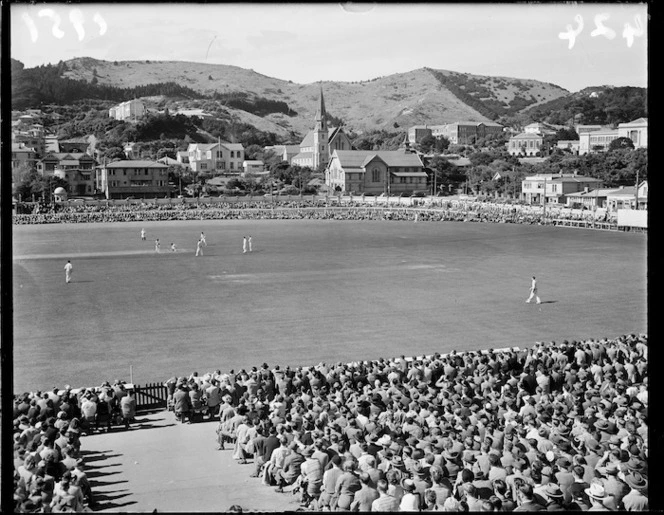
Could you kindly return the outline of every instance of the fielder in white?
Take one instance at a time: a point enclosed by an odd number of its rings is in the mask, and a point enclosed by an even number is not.
[[[246,235],[244,238],[243,236],[243,253],[245,253],[247,252],[248,242]]]
[[[68,260],[65,266],[64,265],[66,283],[70,283],[71,281],[71,275],[73,270],[73,266],[69,260]]]
[[[176,251],[176,247],[174,243],[171,243],[170,246],[172,252],[175,252]]]
[[[530,291],[530,295],[528,299],[527,298],[526,303],[530,303],[533,298],[535,298],[537,304],[541,304],[541,301],[538,295],[537,282],[535,276],[532,276],[532,281]]]
[[[195,256],[203,255],[202,248],[202,247],[204,240],[198,240],[196,249],[196,253]]]
[[[160,251],[160,243],[159,239],[156,239],[155,242],[155,252],[159,253]]]
[[[205,237],[204,232],[201,232],[200,239],[200,243],[201,241],[202,245],[207,246],[206,240]]]
[[[146,240],[146,232],[144,228],[142,228],[141,231],[141,240]]]
[[[252,252],[252,239],[250,235],[247,240],[248,244],[248,248],[249,252]]]

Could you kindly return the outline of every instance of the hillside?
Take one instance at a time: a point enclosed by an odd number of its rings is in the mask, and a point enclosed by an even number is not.
[[[331,115],[342,119],[348,128],[360,132],[376,129],[394,130],[395,126],[403,128],[418,124],[442,124],[461,120],[474,121],[498,120],[502,116],[517,115],[527,108],[567,96],[569,92],[555,85],[532,80],[478,76],[425,68],[362,82],[330,82],[299,84],[265,76],[248,69],[225,65],[170,61],[126,61],[118,62],[102,61],[89,58],[78,58],[65,62],[67,70],[61,75],[70,79],[94,82],[101,86],[128,88],[156,83],[175,83],[210,97],[215,95],[223,97],[240,92],[256,99],[285,102],[291,113],[278,112],[259,116],[225,105],[225,110],[244,122],[254,124],[257,128],[284,136],[291,131],[303,136],[311,127],[321,85],[325,96],[326,107]],[[168,107],[182,108],[208,102],[186,99]],[[162,108],[167,101],[163,99],[158,103],[148,107]]]

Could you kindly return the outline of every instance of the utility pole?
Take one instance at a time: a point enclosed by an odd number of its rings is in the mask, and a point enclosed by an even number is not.
[[[547,180],[545,175],[544,180],[544,190],[542,199],[543,207],[543,218],[547,217],[546,216],[546,184]]]
[[[639,209],[638,202],[638,197],[639,177],[639,172],[637,169],[636,175],[635,194],[635,210],[637,210]]]

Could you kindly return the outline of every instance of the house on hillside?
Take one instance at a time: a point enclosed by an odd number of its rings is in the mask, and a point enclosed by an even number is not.
[[[244,152],[244,148],[242,144],[219,141],[220,142],[207,144],[199,143],[190,143],[186,152],[177,152],[177,161],[184,166],[188,166],[193,172],[208,172],[213,174],[222,173],[235,173],[239,174],[243,172]]]
[[[426,125],[417,125],[408,128],[408,140],[411,145],[418,145],[422,140],[428,136],[432,136],[432,129]]]
[[[330,161],[332,153],[336,150],[352,150],[352,145],[348,136],[341,127],[328,127],[322,88],[321,86],[319,102],[315,117],[315,125],[313,130],[309,131],[302,141],[299,146],[299,153],[291,159],[290,164],[305,167],[309,167],[314,170],[320,167],[325,167]]]
[[[142,118],[146,113],[146,108],[144,103],[141,100],[136,99],[124,102],[110,108],[109,111],[109,117],[119,120],[136,120]]]
[[[90,141],[88,137],[81,137],[77,138],[71,138],[66,140],[62,140],[58,141],[59,151],[65,153],[90,153]]]
[[[618,133],[619,137],[625,137],[630,139],[634,144],[635,149],[644,148],[648,147],[648,118],[640,118],[630,122],[618,124]]]
[[[618,129],[602,129],[579,133],[579,154],[582,155],[594,152],[599,152],[607,150],[611,142],[619,137],[619,133]]]
[[[416,191],[425,191],[427,187],[427,175],[424,171],[422,162],[417,154],[404,152],[403,150],[385,151],[335,150],[325,173],[325,183],[331,191],[352,192],[358,194],[386,194],[391,195],[410,194]]]
[[[168,196],[171,190],[168,181],[168,165],[146,160],[124,160],[103,164],[95,169],[95,188],[108,199],[122,199],[130,197],[137,198],[154,198]]]
[[[34,148],[25,146],[23,143],[12,143],[11,150],[11,165],[13,171],[23,168],[35,169],[38,162],[38,156],[37,152]]]
[[[536,156],[539,154],[544,138],[543,134],[534,132],[526,133],[528,132],[523,132],[512,137],[508,140],[507,147],[508,151],[511,155]]]
[[[50,152],[37,163],[38,172],[44,177],[54,176],[64,180],[68,183],[68,191],[73,195],[91,195],[95,193],[94,170],[96,163],[95,159],[87,153],[79,152]]]
[[[449,140],[451,144],[460,144],[462,145],[473,144],[478,140],[487,136],[492,135],[502,134],[503,130],[503,126],[497,123],[489,122],[457,121],[457,122],[446,124],[432,129],[432,135],[435,137],[443,136]]]
[[[51,152],[38,161],[37,166],[37,170],[41,175],[46,177],[54,175],[56,171],[67,171],[80,170],[84,172],[91,173],[96,163],[95,159],[87,153],[79,152]]]

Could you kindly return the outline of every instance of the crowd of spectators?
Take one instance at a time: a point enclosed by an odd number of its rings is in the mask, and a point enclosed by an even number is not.
[[[637,511],[648,510],[648,335],[625,335],[618,338],[538,343],[533,348],[461,352],[425,357],[386,359],[295,368],[264,365],[247,370],[196,374],[167,381],[175,410],[183,422],[187,420],[193,397],[219,419],[216,431],[218,448],[232,450],[234,460],[246,465],[256,482],[298,495],[303,507],[325,511],[555,511],[618,510]]]
[[[95,499],[86,472],[85,458],[81,450],[81,437],[97,431],[109,431],[116,423],[128,429],[136,414],[136,401],[131,388],[126,388],[123,382],[115,381],[113,385],[107,382],[98,387],[76,389],[66,386],[61,390],[56,387],[50,392],[27,392],[14,396],[13,416],[14,468],[14,511],[22,513],[63,512],[90,512],[95,506]]]
[[[195,220],[250,219],[322,219],[345,220],[397,220],[420,221],[466,221],[500,223],[541,224],[539,225],[557,224],[563,221],[575,221],[586,222],[589,226],[596,221],[602,223],[602,227],[617,227],[617,218],[606,213],[596,219],[592,211],[580,211],[559,207],[550,207],[545,210],[538,206],[462,200],[438,200],[411,206],[395,203],[378,204],[359,200],[339,201],[335,198],[329,201],[320,200],[227,202],[186,204],[181,203],[163,204],[144,202],[133,204],[81,204],[60,207],[56,210],[31,214],[18,214],[13,217],[14,224],[77,223],[138,221]]]

